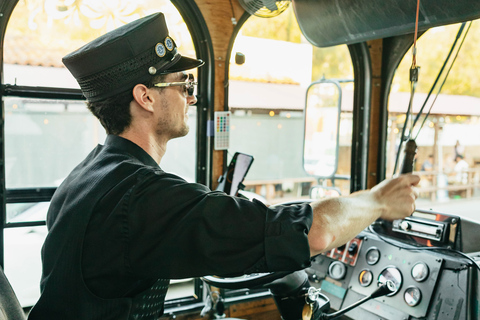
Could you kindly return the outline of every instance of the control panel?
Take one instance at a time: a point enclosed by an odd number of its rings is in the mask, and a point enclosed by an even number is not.
[[[230,128],[230,124],[231,112],[229,111],[224,111],[218,112],[218,110],[215,114],[215,120],[214,124],[215,126],[214,131],[215,129],[214,138],[214,146],[215,150],[227,150],[229,147]]]
[[[331,306],[335,309],[340,309],[348,289],[349,283],[353,273],[354,268],[357,262],[363,241],[361,237],[358,237],[337,248],[335,248],[324,254],[318,256],[313,259],[311,267],[306,269],[311,285],[322,290],[322,292],[327,293],[330,299]]]
[[[355,266],[356,262],[358,258],[358,254],[362,244],[362,240],[358,238],[355,238],[345,244],[326,253],[326,256],[350,266]]]
[[[384,284],[387,280],[391,280],[395,286],[395,291],[387,296],[378,299],[384,303],[415,317],[425,317],[436,285],[438,276],[442,265],[442,259],[423,251],[406,250],[392,245],[383,241],[372,238],[364,238],[363,246],[359,253],[357,264],[350,280],[349,288],[354,291],[363,295],[369,295],[378,288],[378,284]]]
[[[330,299],[330,306],[336,310],[346,310],[345,316],[355,320],[388,320],[425,319],[433,320],[468,319],[479,319],[479,311],[476,302],[480,301],[478,289],[478,280],[480,276],[480,256],[478,246],[471,243],[479,229],[478,225],[463,224],[459,216],[445,214],[427,210],[416,210],[413,215],[400,220],[390,221],[378,220],[361,233],[356,238],[344,245],[317,256],[313,259],[311,267],[306,269],[311,285],[317,288]],[[387,284],[390,290],[386,295],[368,299],[382,284]],[[361,300],[365,300],[362,304],[352,309],[348,308]],[[469,249],[467,256],[462,250],[466,242]]]
[[[382,284],[389,280],[394,284],[395,291],[389,295],[374,299],[378,303],[367,303],[359,307],[364,309],[372,314],[379,314],[378,308],[392,308],[401,319],[405,316],[420,318],[427,315],[429,306],[437,284],[443,261],[439,256],[427,251],[415,250],[409,250],[385,241],[372,234],[363,233],[345,245],[318,256],[314,259],[311,267],[306,270],[312,285],[322,290],[329,298],[334,309],[344,308],[349,304],[344,301],[349,300],[348,295],[361,297],[370,295]]]
[[[435,221],[423,220],[416,218],[408,217],[402,220],[397,220],[393,221],[392,228],[393,231],[432,240],[441,242],[445,242],[446,237],[448,228],[447,222],[439,221]]]

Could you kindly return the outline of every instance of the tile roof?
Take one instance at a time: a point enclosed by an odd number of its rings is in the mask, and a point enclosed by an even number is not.
[[[61,59],[65,55],[75,49],[70,41],[69,46],[59,44],[56,42],[45,43],[40,39],[31,34],[15,35],[7,33],[4,40],[4,63],[9,64],[25,65],[51,67],[64,67]],[[78,47],[80,47],[82,43],[79,42]]]
[[[306,97],[306,88],[299,85],[255,82],[237,81],[231,80],[229,83],[229,107],[233,109],[249,109],[278,110],[294,110],[303,111]],[[440,94],[433,107],[431,113],[441,115],[480,115],[480,98],[467,96]],[[391,92],[389,99],[389,111],[396,113],[405,113],[407,109],[410,97],[409,92]],[[353,92],[349,90],[342,90],[342,111],[352,111],[353,107]],[[423,93],[416,93],[413,102],[413,113],[417,114],[426,98],[427,94]],[[435,96],[431,96],[428,103],[422,113],[427,112]]]

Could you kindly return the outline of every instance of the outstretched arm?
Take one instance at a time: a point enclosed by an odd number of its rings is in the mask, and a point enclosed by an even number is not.
[[[311,203],[313,210],[313,222],[308,236],[310,248],[311,256],[313,256],[344,244],[354,237],[378,218],[382,218],[388,220],[401,219],[411,215],[415,209],[415,200],[418,195],[415,186],[419,183],[420,179],[417,175],[406,174],[394,179],[385,180],[370,190],[356,192],[348,196],[336,198],[331,198]]]

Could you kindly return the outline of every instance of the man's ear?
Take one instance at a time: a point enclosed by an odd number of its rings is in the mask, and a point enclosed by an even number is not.
[[[143,84],[138,84],[133,88],[132,92],[134,100],[138,105],[147,111],[153,112],[153,99],[150,94],[151,91]]]

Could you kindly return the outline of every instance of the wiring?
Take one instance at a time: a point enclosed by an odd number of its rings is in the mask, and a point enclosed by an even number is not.
[[[421,116],[425,107],[442,75],[443,75],[449,61],[452,60],[441,83],[430,106],[421,123],[413,140],[417,139],[441,91],[445,83],[456,60],[472,24],[470,20],[467,26],[467,22],[462,23],[458,31],[454,41],[444,62],[438,73],[436,78],[423,104],[412,123],[410,128],[409,136],[405,138],[405,133],[409,118],[412,112],[412,108],[413,98],[418,77],[418,71],[419,67],[416,66],[416,40],[417,36],[415,32],[414,48],[413,51],[412,66],[410,70],[411,90],[410,100],[406,114],[406,118],[403,127],[393,173],[394,176],[397,171],[397,167],[401,149],[404,141],[408,140],[413,134],[413,130]],[[456,51],[454,55],[453,54],[455,50],[456,47]],[[453,59],[451,59],[452,55],[453,55]]]
[[[232,0],[230,0],[230,3],[232,12],[232,16],[231,20],[233,25],[235,26],[237,23],[237,21],[235,17],[234,4],[233,6]]]
[[[470,29],[472,22],[470,21],[466,30],[463,34],[462,39],[458,47],[454,57],[439,88],[437,91],[436,95],[417,132],[416,138],[417,138],[431,111],[443,87],[456,60],[463,44],[468,33]],[[417,123],[430,96],[447,63],[450,58],[455,47],[465,27],[466,23],[464,22],[460,27],[454,42],[444,63],[438,74],[436,79],[429,93],[426,98],[424,103],[419,111],[415,120],[413,123],[413,127]]]

